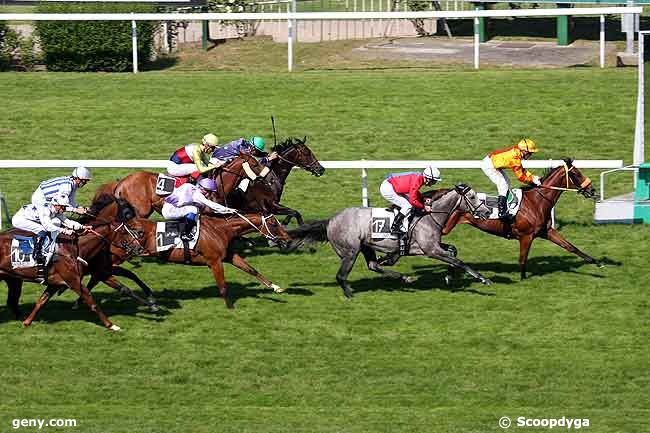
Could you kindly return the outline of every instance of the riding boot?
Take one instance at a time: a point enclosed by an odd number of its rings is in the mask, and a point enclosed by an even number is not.
[[[512,234],[512,228],[511,226],[512,222],[511,217],[508,212],[507,203],[507,198],[504,196],[498,196],[498,207],[499,219],[503,222],[504,226],[504,236],[508,239],[510,239]]]
[[[192,241],[192,231],[196,225],[196,220],[197,214],[191,213],[186,216],[184,221],[180,224],[179,228],[180,234],[181,239],[185,241]]]
[[[400,212],[395,217],[393,223],[391,227],[391,233],[394,234],[398,235],[402,233],[403,233],[402,226],[405,215]]]
[[[48,277],[47,273],[47,269],[45,261],[46,258],[43,252],[43,245],[47,234],[43,234],[39,233],[36,237],[34,245],[34,249],[33,256],[36,262],[36,270],[37,272],[36,279],[43,283],[46,283]]]

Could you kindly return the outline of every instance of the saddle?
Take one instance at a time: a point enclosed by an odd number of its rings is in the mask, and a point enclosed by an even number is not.
[[[175,248],[184,248],[185,262],[190,263],[190,250],[194,249],[198,241],[200,232],[200,219],[190,233],[190,239],[184,239],[180,236],[183,234],[185,221],[181,220],[171,220],[156,223],[156,251],[161,252],[171,250]]]
[[[507,198],[507,203],[508,213],[514,218],[517,214],[520,208],[522,200],[522,189],[510,189],[506,198]],[[478,198],[486,204],[492,211],[488,219],[499,219],[498,210],[498,196],[492,196],[485,193],[477,193]]]
[[[36,267],[37,263],[34,257],[34,246],[36,242],[36,236],[30,236],[14,235],[11,244],[10,253],[12,269]],[[45,266],[48,267],[56,248],[56,237],[53,239],[46,237],[43,244],[42,249],[45,259]]]

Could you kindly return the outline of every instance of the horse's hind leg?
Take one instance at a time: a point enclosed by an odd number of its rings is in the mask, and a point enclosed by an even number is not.
[[[57,287],[53,286],[48,286],[43,293],[39,298],[36,303],[32,311],[28,317],[22,322],[25,327],[30,326],[39,311],[49,300],[52,295],[57,291]]]
[[[220,293],[225,303],[227,308],[232,309],[235,307],[229,295],[225,280],[223,263],[219,260],[214,263],[211,263],[210,266],[215,280],[219,288]]]
[[[348,277],[351,271],[358,256],[358,251],[354,251],[354,253],[341,257],[341,264],[336,276],[337,281],[343,290],[344,294],[347,299],[352,299],[353,296],[350,290],[350,287],[347,281],[347,277]]]
[[[547,232],[541,236],[558,245],[568,251],[582,258],[586,262],[591,264],[595,264],[599,267],[603,267],[604,263],[586,254],[580,250],[564,238],[557,230],[552,228],[548,228]]]
[[[520,237],[519,241],[520,247],[519,263],[520,271],[521,278],[522,280],[527,278],[526,273],[526,266],[529,253],[532,242],[534,238],[532,234]]]
[[[361,246],[361,251],[367,263],[368,267],[371,271],[379,273],[388,278],[395,279],[399,279],[407,283],[411,283],[417,279],[414,277],[410,277],[394,271],[384,269],[383,267],[379,265],[376,256],[376,252],[369,247],[365,245]]]
[[[14,315],[17,320],[20,320],[21,312],[19,306],[19,300],[21,295],[22,289],[22,280],[10,278],[6,280],[8,290],[7,305],[9,309]]]

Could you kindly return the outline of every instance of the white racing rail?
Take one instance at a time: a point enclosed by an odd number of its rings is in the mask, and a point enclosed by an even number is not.
[[[460,18],[474,19],[474,68],[479,69],[479,18],[506,17],[546,17],[569,16],[600,16],[600,66],[604,68],[605,24],[605,15],[619,14],[624,15],[634,15],[636,20],[642,11],[642,7],[621,7],[537,9],[454,11],[419,11],[397,12],[298,12],[276,13],[159,13],[69,14],[0,14],[0,21],[131,21],[132,39],[133,72],[138,73],[137,32],[137,21],[241,21],[286,20],[288,33],[288,70],[293,71],[293,49],[294,29],[297,20],[396,19],[427,19]]]
[[[388,161],[374,160],[359,160],[355,161],[319,161],[325,169],[360,169],[362,181],[362,206],[366,207],[370,206],[368,192],[368,169],[422,169],[428,165],[432,165],[442,169],[479,169],[481,164],[481,160],[392,160]],[[132,168],[165,169],[168,160],[0,160],[0,169],[51,168],[71,168],[79,166],[84,166],[90,168]],[[577,167],[583,169],[623,169],[623,160],[576,160],[572,163]],[[527,168],[551,168],[563,165],[563,160],[537,160],[535,161],[524,161],[523,165]],[[6,214],[6,202],[2,199],[0,205]],[[2,227],[2,210],[0,209],[0,230]]]

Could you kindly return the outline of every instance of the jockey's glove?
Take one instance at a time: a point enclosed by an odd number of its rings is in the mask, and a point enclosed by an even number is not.
[[[541,180],[539,176],[534,175],[532,178],[532,181],[534,185],[540,186],[541,184]]]

